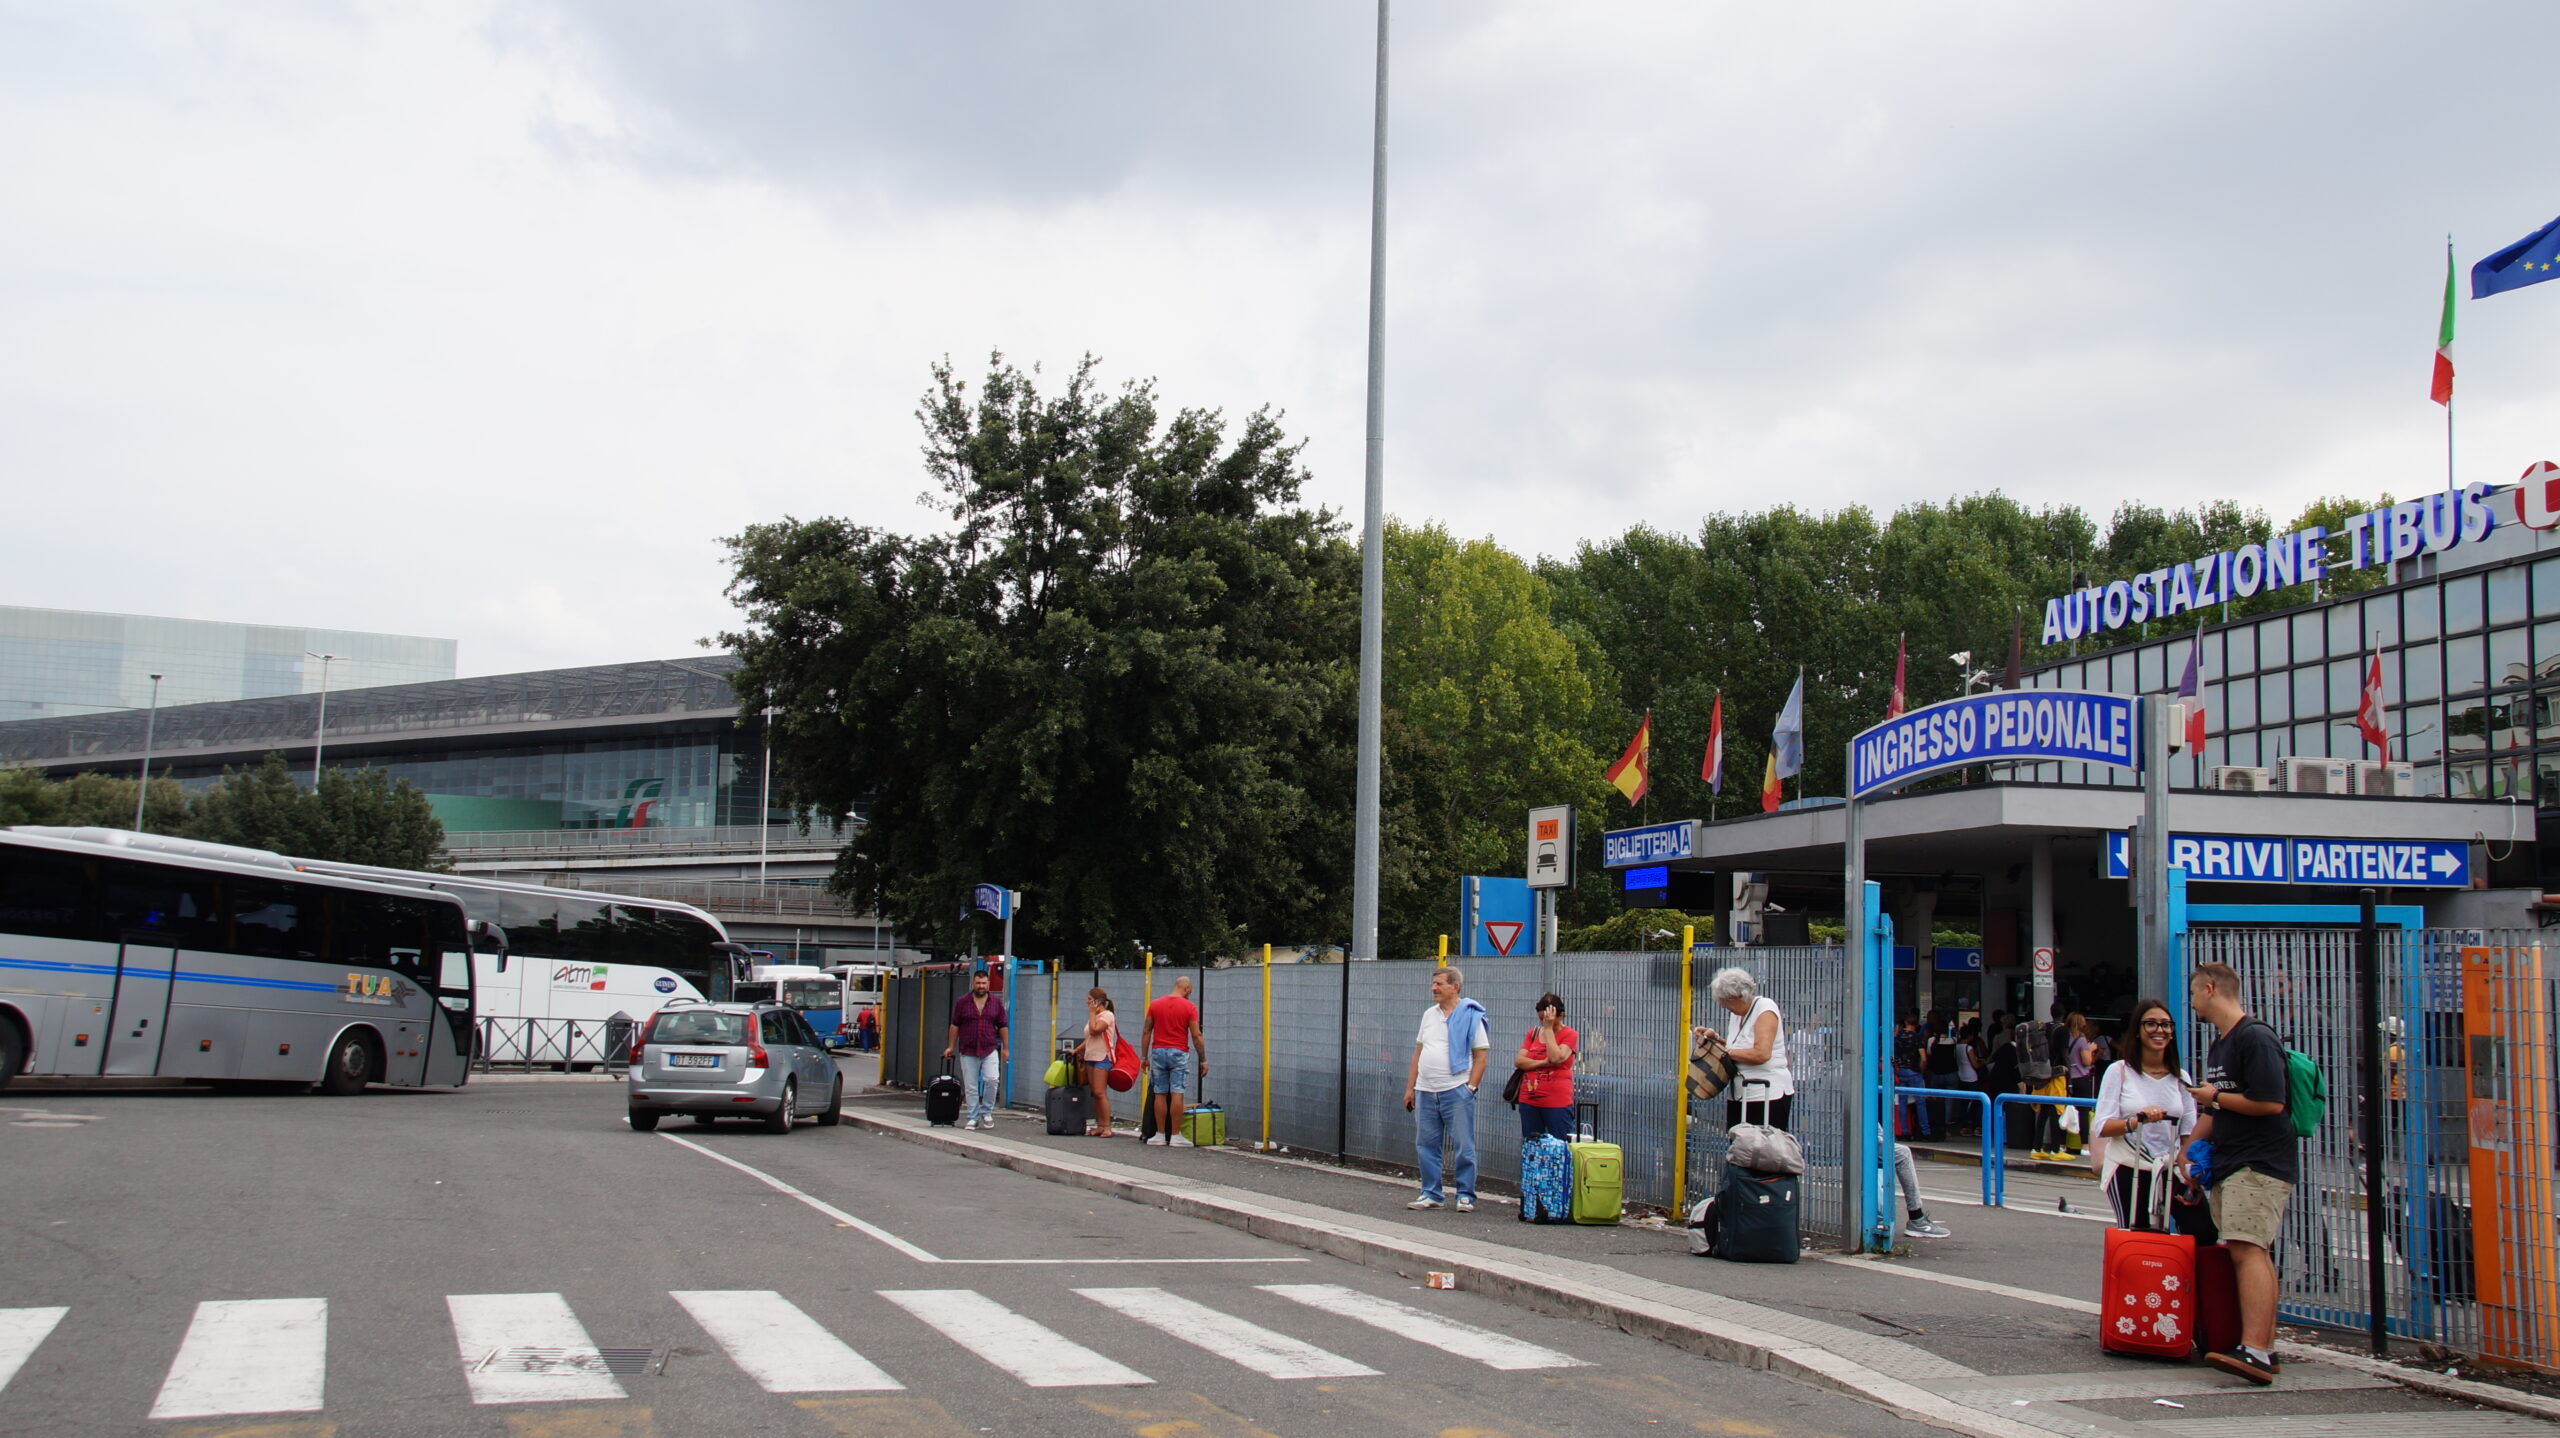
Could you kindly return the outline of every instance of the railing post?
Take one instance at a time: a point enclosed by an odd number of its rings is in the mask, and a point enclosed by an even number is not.
[[[1693,963],[1695,944],[1695,925],[1683,928],[1680,974],[1679,1026],[1676,1032],[1672,1103],[1672,1215],[1675,1222],[1685,1222],[1687,1211],[1685,1196],[1689,1107],[1686,1084],[1693,1018]]]
[[[1272,944],[1263,945],[1263,958],[1261,978],[1260,1107],[1260,1148],[1267,1151],[1271,1148],[1271,975]]]
[[[2357,1057],[2366,1227],[2369,1346],[2374,1357],[2389,1356],[2383,1115],[2386,1102],[2380,993],[2380,962],[2374,888],[2360,889],[2355,971],[2360,1039]]]

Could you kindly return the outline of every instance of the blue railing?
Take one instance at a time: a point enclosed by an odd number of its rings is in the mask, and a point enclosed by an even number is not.
[[[2007,1106],[2012,1104],[2079,1108],[2094,1115],[2096,1100],[2087,1098],[2017,1093],[1991,1095],[1980,1091],[1898,1086],[1892,1091],[1897,1098],[1949,1099],[1973,1102],[1983,1108],[1981,1180],[1982,1202],[1985,1207],[2005,1207],[2005,1132]]]

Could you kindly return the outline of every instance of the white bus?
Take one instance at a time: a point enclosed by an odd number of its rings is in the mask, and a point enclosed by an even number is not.
[[[474,1034],[473,929],[458,899],[409,887],[301,872],[256,852],[95,830],[110,839],[22,829],[0,829],[0,1087],[17,1075],[142,1076],[314,1085],[333,1095],[360,1092],[366,1085],[453,1086],[465,1082]]]

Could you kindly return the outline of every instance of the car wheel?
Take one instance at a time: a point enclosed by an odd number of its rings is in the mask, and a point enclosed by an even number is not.
[[[368,1034],[359,1030],[344,1035],[332,1050],[318,1086],[318,1091],[334,1096],[349,1096],[360,1094],[379,1072],[380,1064],[373,1042]]]
[[[796,1080],[786,1080],[779,1102],[775,1110],[765,1118],[765,1128],[768,1133],[786,1134],[791,1131],[796,1113]]]
[[[655,1131],[660,1121],[661,1116],[657,1111],[632,1108],[628,1110],[628,1122],[632,1130],[645,1133]]]
[[[822,1126],[838,1126],[841,1122],[842,1079],[840,1074],[833,1083],[827,1108],[817,1116],[817,1123]]]

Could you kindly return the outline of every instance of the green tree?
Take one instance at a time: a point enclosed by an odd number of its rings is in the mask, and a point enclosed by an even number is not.
[[[1710,916],[1693,916],[1676,909],[1624,910],[1594,925],[1559,930],[1558,947],[1561,952],[1589,952],[1678,951],[1683,927],[1694,927],[1696,942],[1711,943],[1716,921]]]
[[[840,855],[834,881],[843,892],[876,898],[907,932],[967,943],[958,913],[973,881],[1004,882],[1026,893],[1016,947],[1118,960],[1139,940],[1165,955],[1222,954],[1252,937],[1331,938],[1346,933],[1357,558],[1332,515],[1300,505],[1299,453],[1267,410],[1250,415],[1233,433],[1214,411],[1160,412],[1151,384],[1103,393],[1088,357],[1055,395],[997,355],[975,396],[944,361],[920,407],[926,462],[951,531],[910,537],[832,519],[757,524],[729,540],[744,630],[721,638],[744,662],[734,682],[745,706],[776,705],[775,769],[784,800],[839,814],[867,805],[869,821]]]
[[[442,857],[443,831],[423,793],[406,780],[393,780],[377,769],[323,770],[317,791],[305,789],[279,753],[270,753],[255,769],[225,769],[222,779],[198,796],[182,831],[188,838],[266,850],[294,857],[432,871],[447,867]]]
[[[57,781],[32,768],[0,770],[0,824],[131,829],[138,780],[84,772]],[[185,829],[189,806],[188,796],[176,781],[162,777],[152,779],[144,824],[145,831],[172,835]]]
[[[318,852],[323,842],[316,805],[296,780],[280,753],[269,753],[257,767],[237,770],[226,767],[222,779],[199,795],[185,831],[187,837],[299,857],[329,857]]]

